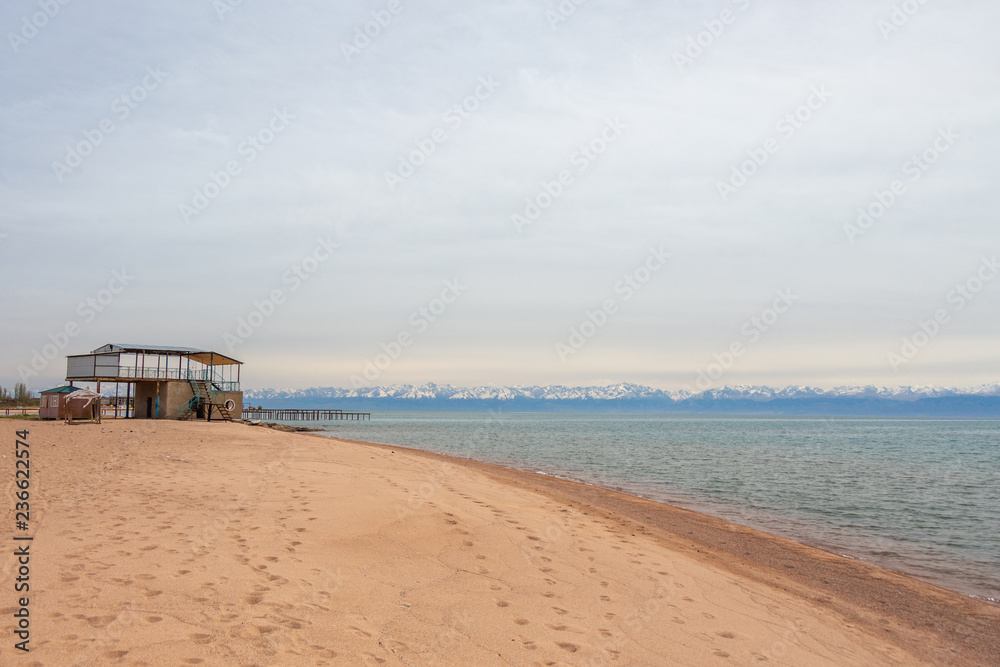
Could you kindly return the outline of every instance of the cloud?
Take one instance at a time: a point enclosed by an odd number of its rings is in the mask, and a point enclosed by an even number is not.
[[[847,2],[830,9],[786,2],[588,2],[553,24],[559,3],[400,2],[394,14],[386,2],[332,7],[320,2],[236,3],[220,17],[212,2],[185,2],[150,8],[123,2],[66,5],[15,52],[9,41],[0,59],[5,94],[0,107],[1,274],[9,287],[0,296],[4,340],[0,384],[14,382],[18,366],[75,315],[75,308],[123,265],[136,272],[136,283],[73,342],[78,353],[116,339],[222,348],[223,336],[321,235],[335,234],[344,249],[245,344],[248,384],[344,384],[447,278],[468,281],[470,291],[380,379],[385,381],[544,384],[611,379],[677,388],[695,374],[778,289],[796,288],[802,302],[731,370],[743,382],[863,383],[891,377],[885,356],[1000,239],[992,214],[999,95],[988,77],[999,48],[990,31],[1000,9],[969,2],[925,6],[885,38],[878,21],[891,20],[892,3]],[[997,299],[991,286],[905,372],[915,381],[964,384],[996,380],[996,353],[988,343]],[[670,267],[565,365],[551,351],[652,244],[665,244],[674,255]],[[850,244],[842,231],[944,127],[961,136],[865,236]],[[573,179],[521,235],[510,220],[565,170]],[[717,187],[773,137],[780,145],[725,202]],[[617,117],[628,127],[581,171],[573,157]],[[240,168],[188,225],[180,211],[233,163]],[[20,33],[39,5],[19,0],[0,9],[3,32]],[[831,94],[805,121],[793,118],[817,86]],[[276,108],[294,116],[285,130],[266,134]],[[88,152],[68,174],[53,167],[73,152]],[[386,184],[403,160],[413,169],[394,190]],[[676,61],[694,42],[701,51],[682,69]],[[250,159],[246,141],[269,139]],[[354,43],[369,25],[364,49]],[[167,73],[152,86],[149,71]],[[791,113],[794,133],[780,126]]]

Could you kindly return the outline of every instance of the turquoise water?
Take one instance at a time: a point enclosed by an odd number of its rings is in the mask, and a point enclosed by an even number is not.
[[[394,412],[374,414],[369,422],[326,422],[318,424],[331,436],[412,447],[574,479],[689,508],[901,571],[976,597],[1000,601],[1000,421],[719,417],[658,415],[531,414]]]

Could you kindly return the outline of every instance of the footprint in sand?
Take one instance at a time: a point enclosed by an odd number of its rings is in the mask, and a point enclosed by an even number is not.
[[[530,623],[531,622],[526,619],[522,618],[514,618],[514,623],[518,625],[526,625]]]
[[[108,626],[112,622],[117,619],[117,615],[112,615],[88,617],[83,617],[78,615],[73,618],[85,618],[88,624],[96,628],[103,628]]]
[[[310,645],[309,648],[313,649],[314,652],[321,657],[326,658],[335,658],[338,654],[334,651],[322,646],[318,645]]]

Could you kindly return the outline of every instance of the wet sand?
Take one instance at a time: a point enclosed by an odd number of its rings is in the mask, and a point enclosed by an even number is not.
[[[994,665],[1000,652],[1000,608],[910,578],[700,514],[571,482],[395,447],[352,443],[235,424],[109,420],[98,426],[0,419],[0,476],[6,489],[0,591],[2,664],[409,665]],[[31,429],[31,653],[14,651],[14,548],[14,430]]]

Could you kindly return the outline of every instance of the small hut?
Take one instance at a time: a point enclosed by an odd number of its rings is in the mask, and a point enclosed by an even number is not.
[[[40,392],[39,419],[91,419],[93,415],[93,401],[81,400],[81,397],[77,395],[81,388],[68,385],[50,389]]]

